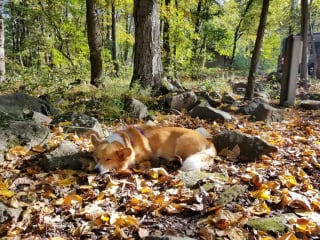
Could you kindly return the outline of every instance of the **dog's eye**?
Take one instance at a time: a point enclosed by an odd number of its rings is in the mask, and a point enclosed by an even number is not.
[[[108,158],[104,160],[108,161],[111,161],[113,159]]]

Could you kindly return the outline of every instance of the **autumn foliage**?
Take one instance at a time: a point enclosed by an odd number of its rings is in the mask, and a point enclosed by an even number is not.
[[[100,175],[91,170],[93,166],[80,171],[70,170],[58,170],[50,172],[44,172],[37,163],[42,154],[53,149],[64,139],[72,140],[85,151],[91,151],[91,144],[87,135],[65,134],[61,125],[52,129],[52,137],[46,145],[33,147],[30,151],[21,146],[14,146],[7,152],[5,161],[1,162],[0,199],[11,209],[17,210],[20,214],[5,221],[0,225],[0,235],[14,238],[38,239],[137,239],[152,236],[168,235],[206,239],[214,239],[220,237],[224,239],[308,239],[320,235],[320,203],[319,186],[320,166],[318,157],[320,153],[320,135],[319,112],[290,109],[286,112],[285,120],[280,123],[251,122],[241,115],[235,120],[221,124],[178,116],[168,116],[157,119],[158,123],[195,128],[202,126],[207,129],[214,135],[225,129],[257,136],[278,147],[279,151],[254,162],[244,163],[236,159],[239,149],[225,149],[216,159],[211,175],[187,183],[176,170],[161,168],[144,170],[136,169],[125,172]],[[255,219],[277,217],[285,223],[284,227],[273,231],[254,228],[248,223]]]

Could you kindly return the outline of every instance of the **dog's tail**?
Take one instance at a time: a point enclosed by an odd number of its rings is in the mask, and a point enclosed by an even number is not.
[[[192,155],[185,159],[180,170],[184,171],[203,170],[208,170],[212,166],[214,162],[214,158],[216,157],[216,149],[213,147],[206,149],[196,153]]]

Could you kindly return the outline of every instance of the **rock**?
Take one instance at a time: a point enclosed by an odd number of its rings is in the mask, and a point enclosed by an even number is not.
[[[32,112],[40,112],[46,115],[53,115],[56,111],[46,98],[38,98],[34,97],[21,93],[14,93],[12,94],[0,96],[0,111],[2,116],[7,116],[8,119],[15,120],[23,120],[29,117],[25,117]]]
[[[224,103],[230,104],[234,104],[236,101],[235,95],[234,97],[232,94],[226,93],[224,94],[223,95],[221,101]]]
[[[268,74],[267,79],[267,81],[272,83],[277,82],[281,82],[282,74],[283,73],[275,72],[270,72],[272,73]]]
[[[31,149],[33,146],[45,144],[50,134],[49,129],[41,124],[28,120],[30,121],[15,121],[7,123],[7,127],[0,127],[0,161],[3,161],[5,153],[13,146],[19,145],[24,146],[28,149]]]
[[[312,100],[320,101],[320,94],[318,93],[309,93],[308,96],[309,94],[309,99]]]
[[[40,166],[46,171],[50,171],[58,169],[72,169],[76,170],[83,169],[87,166],[91,164],[88,163],[93,160],[88,153],[82,152],[80,151],[79,147],[75,144],[69,141],[63,140],[59,146],[54,150],[49,153],[46,153],[42,159],[40,159]]]
[[[104,136],[103,131],[100,124],[96,118],[80,113],[68,112],[57,116],[52,120],[51,124],[54,125],[59,125],[59,123],[66,122],[70,124],[63,124],[64,131],[68,133],[69,132],[75,132],[80,135],[85,133],[89,130],[92,130],[98,133],[98,135],[102,137]]]
[[[196,92],[197,96],[203,97],[208,103],[211,107],[217,107],[221,105],[221,101],[219,99],[219,101],[214,99],[209,93],[205,91],[202,91],[197,93]]]
[[[277,152],[278,149],[274,146],[268,143],[257,137],[232,131],[225,131],[213,137],[213,142],[216,148],[218,154],[224,149],[232,150],[237,144],[240,149],[240,153],[238,157],[241,161],[254,161],[259,159],[262,154],[266,154],[267,155],[273,152]]]
[[[284,233],[288,230],[288,226],[286,224],[286,219],[283,217],[271,217],[269,218],[263,218],[249,219],[246,225],[253,229],[262,231],[273,235],[276,236],[282,235]]]
[[[252,115],[260,103],[267,103],[263,100],[265,99],[258,98],[254,98],[254,99],[245,105],[244,105],[239,108],[239,112],[243,114],[250,115]]]
[[[229,121],[232,119],[231,115],[228,113],[209,106],[197,105],[191,110],[190,110],[188,114],[192,117],[195,118],[197,117],[201,119],[206,119],[214,121],[223,121],[221,122]]]
[[[320,109],[320,101],[314,100],[303,100],[305,101],[301,101],[300,106],[305,109],[308,110],[316,110]]]
[[[270,100],[270,96],[266,93],[262,92],[254,92],[254,98],[259,99],[261,99],[261,102],[268,103],[269,103],[271,99]]]
[[[143,119],[147,117],[148,115],[148,110],[147,106],[140,101],[134,98],[127,96],[126,96],[124,100],[124,109],[128,115],[129,116],[134,119]]]
[[[12,219],[12,220],[17,221],[22,211],[22,209],[21,207],[15,208],[10,207],[7,205],[1,202],[0,203],[0,222],[1,224],[6,222]]]
[[[183,93],[175,95],[167,95],[167,97],[166,99],[168,104],[171,109],[175,109],[176,110],[181,111],[184,109],[188,111],[194,107],[198,100],[197,96],[196,95],[193,91],[188,91]]]
[[[247,83],[243,82],[237,82],[239,83],[234,83],[232,86],[233,91],[234,93],[244,95],[246,91]]]
[[[260,103],[252,114],[251,117],[256,121],[260,121],[273,122],[275,121],[280,122],[283,118],[280,110],[273,107],[268,104],[264,103]]]
[[[173,92],[184,91],[186,90],[182,85],[178,79],[174,78],[167,77],[163,77],[162,80],[162,85],[165,89],[166,87],[167,92]]]
[[[247,186],[245,185],[244,185],[237,184],[232,186],[225,191],[220,194],[219,197],[214,203],[215,206],[224,206],[229,203],[230,203],[238,198],[239,195],[243,194],[247,190]]]
[[[185,186],[191,188],[198,184],[199,181],[202,180],[210,178],[214,178],[218,179],[222,181],[226,181],[228,180],[228,176],[227,176],[222,173],[213,173],[196,170],[192,171],[188,171],[188,172],[181,171],[180,170],[176,176],[176,178],[184,182]]]
[[[208,130],[202,127],[200,127],[194,130],[198,132],[201,134],[206,138],[208,139],[212,139],[212,135],[207,131]]]
[[[13,138],[14,139],[9,139],[18,145],[26,146],[29,149],[34,146],[37,145],[41,145],[45,143],[49,136],[50,132],[50,130],[46,127],[41,124],[37,123],[33,121],[15,121],[17,122],[12,122],[7,129],[9,138]]]
[[[51,123],[52,120],[53,119],[44,114],[39,112],[34,111],[32,114],[32,119],[36,122],[40,124],[46,123],[47,124]]]

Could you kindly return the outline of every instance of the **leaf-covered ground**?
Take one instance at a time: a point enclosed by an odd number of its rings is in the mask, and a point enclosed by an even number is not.
[[[260,161],[248,163],[234,161],[236,150],[232,149],[217,157],[212,171],[222,176],[213,175],[199,182],[195,181],[193,187],[186,186],[178,175],[178,171],[159,169],[100,175],[86,168],[82,171],[66,170],[57,170],[53,172],[45,172],[38,167],[38,160],[43,152],[51,149],[63,139],[68,138],[80,145],[86,151],[90,151],[91,146],[88,138],[71,134],[64,134],[61,128],[56,128],[47,146],[35,148],[30,153],[22,147],[16,146],[7,153],[6,160],[0,163],[0,200],[15,209],[20,209],[21,213],[18,219],[10,219],[0,225],[0,236],[15,239],[140,239],[149,236],[168,235],[206,239],[319,239],[320,231],[320,166],[319,162],[320,150],[320,112],[295,109],[286,109],[285,120],[279,123],[250,122],[243,116],[238,116],[232,121],[224,124],[212,123],[180,116],[163,116],[158,118],[158,123],[191,128],[204,127],[214,135],[224,129],[233,130],[257,136],[277,146],[280,150],[271,156],[264,156]],[[288,224],[282,233],[275,231],[268,232],[250,228],[247,224],[250,219],[266,217],[282,216]],[[243,190],[222,205],[220,199],[234,186],[241,186]]]

